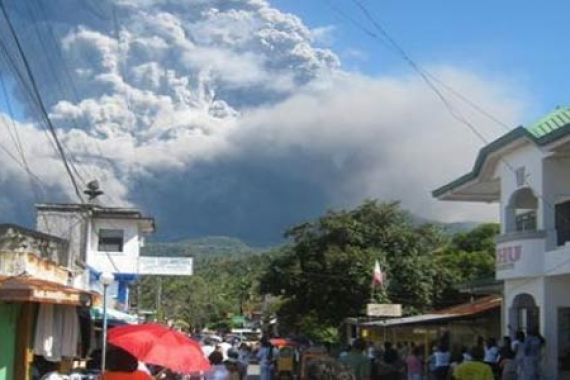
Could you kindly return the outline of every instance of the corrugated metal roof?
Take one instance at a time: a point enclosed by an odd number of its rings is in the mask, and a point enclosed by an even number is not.
[[[487,311],[497,308],[501,306],[502,298],[499,296],[486,296],[488,297],[483,297],[472,302],[458,305],[454,306],[434,312],[434,314],[440,314],[459,316],[465,316],[478,314]]]
[[[545,116],[538,121],[531,125],[527,127],[527,130],[536,137],[540,138],[553,132],[565,126],[570,124],[570,107],[558,107],[558,108]]]
[[[363,326],[385,326],[385,327],[419,323],[440,321],[449,319],[462,318],[476,315],[501,307],[502,298],[498,296],[488,296],[476,300],[470,303],[466,303],[443,309],[426,314],[387,320],[367,322],[360,324]]]
[[[473,168],[470,172],[439,188],[433,191],[432,195],[439,199],[459,200],[458,198],[452,199],[453,193],[465,185],[476,181],[480,176],[484,164],[491,155],[517,141],[522,141],[526,140],[540,147],[545,146],[570,135],[570,107],[559,107],[535,123],[525,127],[520,126],[508,132],[484,147],[480,150]]]

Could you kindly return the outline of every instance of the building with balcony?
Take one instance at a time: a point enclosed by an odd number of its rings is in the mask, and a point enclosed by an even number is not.
[[[546,340],[543,368],[546,378],[561,379],[570,377],[570,107],[557,109],[529,127],[518,127],[482,148],[471,171],[433,192],[434,197],[442,200],[498,203],[500,208],[501,234],[497,238],[496,261],[496,278],[504,281],[504,298],[502,310],[502,331],[504,335],[513,335],[518,329],[526,331],[537,328]]]

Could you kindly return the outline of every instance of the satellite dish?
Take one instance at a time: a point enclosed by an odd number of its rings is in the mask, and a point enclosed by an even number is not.
[[[100,188],[99,182],[97,180],[93,180],[87,183],[87,190],[84,191],[84,194],[88,195],[89,199],[89,201],[96,199],[96,198],[104,193]]]

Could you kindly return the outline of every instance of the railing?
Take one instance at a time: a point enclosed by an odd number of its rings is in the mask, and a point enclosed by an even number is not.
[[[520,231],[508,232],[504,234],[496,236],[496,242],[497,244],[510,242],[520,240],[537,239],[546,238],[547,234],[545,230],[533,230],[529,231]]]

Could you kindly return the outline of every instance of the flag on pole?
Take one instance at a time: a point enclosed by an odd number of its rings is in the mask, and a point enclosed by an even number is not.
[[[372,285],[374,286],[378,285],[383,286],[384,284],[384,275],[380,267],[378,260],[376,260],[373,272]]]

